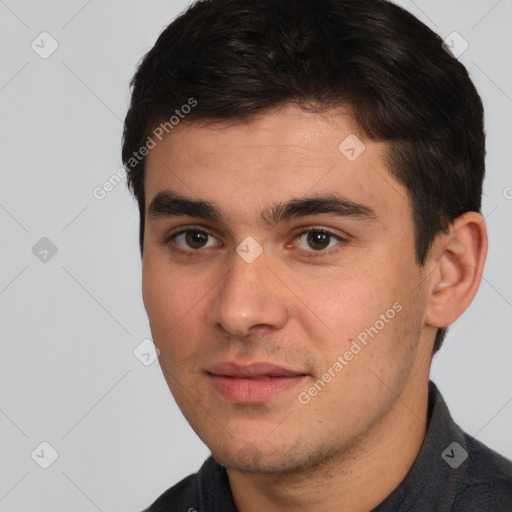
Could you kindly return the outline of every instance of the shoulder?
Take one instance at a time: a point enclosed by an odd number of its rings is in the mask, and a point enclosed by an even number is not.
[[[188,512],[236,512],[232,497],[226,470],[210,456],[204,463],[198,472],[185,478],[166,491],[148,508],[143,512],[167,512],[171,511]]]
[[[512,463],[508,460],[479,441],[464,433],[468,450],[468,460],[465,473],[465,477],[455,499],[453,511],[457,512],[484,511],[503,512],[512,510]]]
[[[188,476],[163,493],[152,505],[142,512],[167,512],[170,510],[183,510],[183,512],[193,511],[197,485],[198,475],[197,473]]]

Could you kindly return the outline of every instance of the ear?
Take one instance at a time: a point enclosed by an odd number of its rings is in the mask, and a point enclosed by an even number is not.
[[[480,284],[487,252],[487,232],[484,218],[478,212],[468,212],[456,219],[450,226],[449,232],[440,234],[430,250],[426,267],[430,272],[428,280],[429,284],[425,320],[426,324],[436,328],[446,327],[454,322],[467,308],[475,296]]]

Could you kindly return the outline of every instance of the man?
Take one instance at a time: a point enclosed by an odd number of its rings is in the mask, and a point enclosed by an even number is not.
[[[398,511],[509,511],[512,493],[512,464],[468,435],[454,423],[436,386],[428,381],[432,356],[441,346],[446,330],[470,304],[479,286],[487,249],[486,227],[480,211],[485,149],[482,103],[463,66],[443,46],[440,38],[403,9],[382,0],[319,0],[310,1],[199,0],[167,27],[138,67],[124,133],[123,159],[140,211],[140,245],[143,258],[143,296],[161,366],[172,393],[187,420],[212,453],[199,472],[170,488],[148,511]]]

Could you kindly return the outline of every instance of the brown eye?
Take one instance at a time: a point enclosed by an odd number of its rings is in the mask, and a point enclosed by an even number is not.
[[[326,248],[329,244],[331,237],[330,235],[324,232],[315,231],[311,231],[307,237],[307,242],[310,247],[315,250],[321,250]]]
[[[197,251],[202,249],[222,245],[217,239],[207,232],[199,230],[185,230],[171,236],[169,239],[181,249],[191,251]]]
[[[187,244],[190,248],[197,249],[204,247],[208,240],[208,235],[205,233],[197,231],[189,231],[185,233],[185,240]]]
[[[329,231],[321,229],[306,229],[296,235],[297,245],[301,249],[310,252],[327,253],[326,249],[330,249],[337,245],[341,242],[345,241],[343,238]]]

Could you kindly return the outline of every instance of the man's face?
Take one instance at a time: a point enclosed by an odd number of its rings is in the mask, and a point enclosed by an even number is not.
[[[385,168],[385,144],[363,139],[349,113],[324,117],[290,107],[244,124],[181,125],[160,142],[148,155],[145,183],[146,215],[143,267],[143,294],[154,341],[161,352],[159,361],[171,391],[187,420],[221,464],[235,469],[262,472],[284,472],[312,466],[341,453],[349,453],[356,440],[371,437],[386,421],[407,409],[399,402],[416,386],[427,381],[432,341],[424,333],[425,270],[416,264],[411,206],[408,193]],[[364,141],[364,149],[353,135]]]

